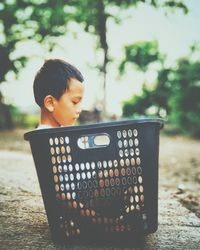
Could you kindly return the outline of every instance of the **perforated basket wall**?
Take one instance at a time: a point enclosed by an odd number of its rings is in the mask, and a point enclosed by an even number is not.
[[[129,237],[135,233],[151,233],[157,230],[158,177],[158,165],[159,131],[163,123],[160,119],[141,119],[139,120],[130,120],[98,124],[96,125],[88,125],[38,130],[30,132],[25,134],[25,139],[29,139],[38,176],[52,237],[57,242],[95,242],[104,241],[112,243],[124,239],[132,239]],[[101,143],[101,137],[104,139]]]

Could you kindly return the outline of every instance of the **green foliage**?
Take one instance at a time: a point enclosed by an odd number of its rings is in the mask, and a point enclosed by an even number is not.
[[[166,1],[163,5],[163,7],[173,8],[177,8],[182,9],[185,14],[189,13],[188,12],[188,10],[187,6],[182,2],[184,1],[176,1],[168,0],[170,1]]]
[[[138,95],[134,95],[131,99],[124,102],[123,107],[123,115],[126,117],[143,116],[147,115],[146,111],[152,104],[152,100],[151,91],[149,91],[144,85],[143,89],[142,96]]]
[[[0,25],[2,28],[2,39],[0,49],[1,66],[0,67],[0,82],[4,80],[5,76],[8,71],[13,71],[17,74],[21,68],[26,64],[27,58],[23,56],[11,59],[10,55],[15,51],[17,43],[22,41],[26,41],[31,39],[36,41],[41,42],[52,37],[63,35],[66,31],[66,25],[70,19],[70,15],[67,15],[65,8],[67,5],[65,1],[44,1],[22,0],[14,0],[12,1],[4,1],[4,3],[0,3]],[[51,46],[52,46],[52,41],[50,42]]]
[[[196,137],[200,138],[200,79],[200,61],[193,62],[186,58],[178,61],[178,66],[176,70],[173,70],[171,83],[172,89],[172,94],[169,100],[169,105],[172,111],[169,117],[171,122],[175,124],[180,127],[182,132],[186,134],[191,134]]]
[[[187,8],[183,1],[171,0],[160,1],[162,0],[101,0],[97,1],[91,0],[37,0],[6,0],[0,3],[0,32],[2,36],[2,41],[0,41],[0,56],[1,60],[0,71],[0,82],[4,80],[7,72],[11,70],[17,74],[21,66],[23,66],[27,59],[23,57],[14,58],[10,58],[11,53],[15,50],[15,47],[18,42],[29,40],[33,40],[41,43],[46,40],[49,41],[49,50],[55,45],[52,38],[55,37],[61,36],[67,32],[67,24],[72,21],[74,21],[82,25],[87,32],[91,32],[99,37],[99,45],[105,52],[104,65],[103,69],[105,72],[105,67],[108,60],[107,28],[106,30],[107,19],[111,17],[115,20],[119,20],[119,17],[113,16],[109,11],[109,7],[114,6],[123,9],[143,3],[156,7],[168,8],[172,9],[181,8],[186,12]]]
[[[19,121],[20,121],[21,117],[21,115],[19,111],[15,106],[11,105],[7,105],[2,102],[0,102],[0,130],[9,129],[11,129],[21,124]]]
[[[142,95],[136,95],[132,98],[124,103],[123,108],[123,116],[149,115],[165,117],[169,110],[168,100],[170,93],[170,86],[169,77],[170,69],[161,69],[158,73],[157,81],[155,84],[155,90],[149,90],[144,84],[142,91]],[[138,42],[125,47],[125,58],[120,65],[120,71],[124,72],[126,64],[130,63],[137,66],[141,71],[146,72],[148,68],[151,63],[156,62],[162,65],[164,56],[160,54],[157,41],[144,41],[142,42]]]
[[[39,116],[34,114],[31,115],[27,114],[19,114],[18,118],[15,124],[16,124],[16,126],[27,128],[36,128],[38,124],[39,118]]]
[[[177,62],[177,68],[171,68],[166,69],[164,68],[159,71],[158,74],[157,82],[154,90],[148,90],[144,85],[142,95],[137,95],[133,96],[129,101],[124,102],[123,109],[123,115],[129,117],[145,115],[150,115],[164,117],[168,117],[169,122],[177,129],[179,129],[182,133],[194,136],[195,137],[200,138],[200,76],[200,61],[196,61],[194,62],[187,58],[181,59]]]
[[[7,105],[0,103],[0,130],[5,129],[11,129],[13,126],[13,122],[10,110],[12,108],[8,105]]]
[[[126,64],[129,63],[131,63],[137,66],[139,70],[146,71],[150,63],[152,63],[156,61],[161,60],[158,49],[158,45],[157,41],[142,41],[144,42],[139,42],[126,46],[125,47],[125,58],[120,65],[119,68],[120,73],[124,74]]]
[[[17,127],[28,127],[35,128],[38,123],[39,119],[38,115],[30,115],[21,113],[19,109],[16,107],[12,105],[8,105],[3,102],[3,99],[1,93],[0,94],[0,130],[9,129],[11,129]]]
[[[165,86],[168,85],[163,83],[165,82],[158,81],[156,85],[154,90],[152,90],[148,89],[144,84],[142,91],[142,95],[134,95],[131,99],[124,102],[123,105],[123,116],[128,117],[149,116],[155,116],[163,118],[165,118],[167,114],[169,114],[170,109],[168,103],[168,99],[171,93],[170,92],[171,90],[169,86]],[[161,71],[158,73],[162,74],[163,72]]]

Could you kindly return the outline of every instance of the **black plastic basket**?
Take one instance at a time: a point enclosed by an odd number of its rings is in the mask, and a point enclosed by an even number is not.
[[[158,163],[159,141],[159,132],[163,125],[162,119],[135,119],[120,121],[78,126],[74,126],[37,130],[29,132],[24,135],[25,139],[30,141],[31,148],[39,180],[41,190],[52,237],[55,242],[79,243],[77,242],[97,243],[103,241],[109,243],[125,240],[130,240],[135,233],[146,234],[157,231],[158,203]]]

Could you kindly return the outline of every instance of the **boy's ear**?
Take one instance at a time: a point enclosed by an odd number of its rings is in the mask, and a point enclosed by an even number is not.
[[[50,95],[47,95],[44,99],[44,106],[49,112],[53,112],[54,110],[54,97]]]

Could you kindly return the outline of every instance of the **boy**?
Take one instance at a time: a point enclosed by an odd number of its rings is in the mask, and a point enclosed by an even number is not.
[[[73,125],[78,118],[81,111],[81,107],[80,107],[84,92],[83,77],[79,70],[75,68],[75,67],[64,61],[56,59],[52,60],[52,59],[46,61],[36,75],[34,82],[34,94],[36,103],[40,106],[41,110],[41,115],[39,128],[46,128]],[[75,199],[78,204],[79,209],[82,216],[86,213],[86,215],[92,215],[92,218],[96,220],[96,211],[92,209],[87,208],[76,196]],[[72,220],[73,224],[73,230],[78,226]],[[96,223],[89,217],[88,217],[92,223]],[[80,231],[77,227],[77,233],[80,233]]]
[[[83,77],[80,71],[76,68],[70,64],[62,60],[56,59],[51,59],[46,61],[39,71],[37,73],[35,77],[33,87],[34,91],[34,95],[36,103],[40,106],[41,110],[40,125],[39,123],[38,129],[64,126],[73,125],[78,118],[81,111],[81,102],[84,94]],[[82,208],[85,206],[79,201],[79,207]],[[94,210],[91,210],[91,213],[95,214]]]
[[[83,77],[80,71],[76,68],[70,64],[62,60],[56,59],[51,59],[46,61],[41,68],[37,73],[35,77],[33,87],[34,91],[34,95],[36,103],[40,106],[41,110],[40,120],[40,124],[38,128],[46,128],[73,125],[79,117],[81,110],[81,102],[84,94]]]

